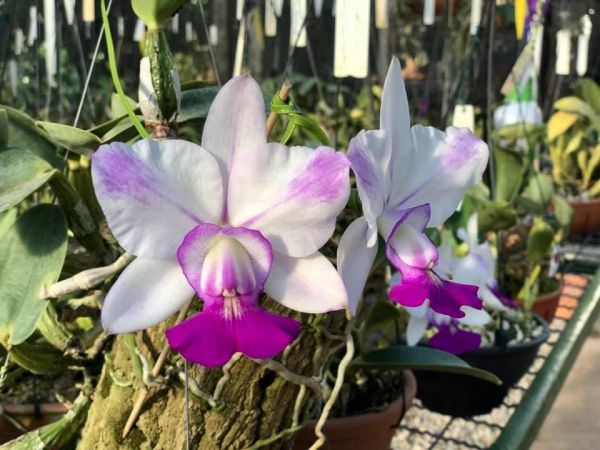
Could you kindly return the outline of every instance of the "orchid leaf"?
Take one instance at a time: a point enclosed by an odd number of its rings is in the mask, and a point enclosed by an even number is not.
[[[554,240],[554,231],[550,225],[540,218],[536,217],[534,220],[533,226],[529,232],[527,242],[527,255],[530,261],[534,264],[542,264],[545,260],[549,260]]]
[[[20,202],[47,182],[57,171],[45,160],[26,150],[14,149],[10,149],[0,153],[0,211],[4,211]]]
[[[500,385],[501,381],[492,373],[471,366],[463,360],[456,356],[439,350],[425,347],[393,346],[385,348],[379,349],[361,355],[353,360],[350,367],[373,370],[422,370],[446,372],[466,375],[482,379]]]
[[[17,364],[23,368],[35,374],[43,374],[56,373],[66,369],[71,361],[70,358],[65,358],[61,351],[46,343],[36,343],[24,342],[17,345],[11,346],[9,350],[11,361]]]
[[[554,188],[552,180],[548,175],[541,173],[534,173],[531,177],[520,201],[523,206],[531,212],[535,214],[542,215],[546,213],[549,205],[552,201],[554,196]]]
[[[119,95],[116,93],[112,93],[111,100],[111,107],[110,105],[111,113],[111,117],[115,118],[119,118],[123,116],[127,116],[127,110],[124,106]],[[130,108],[134,110],[137,109],[137,102],[130,97],[125,94],[125,98]]]
[[[0,241],[0,300],[0,340],[6,347],[22,343],[34,332],[37,323],[48,303],[40,297],[45,285],[53,283],[58,279],[65,259],[67,247],[67,223],[60,207],[47,204],[41,204],[30,209],[19,217]]]
[[[182,91],[181,98],[180,113],[177,118],[178,123],[184,122],[195,119],[206,119],[210,107],[219,90],[219,86],[211,86],[209,87],[198,88]]]
[[[97,149],[101,142],[99,138],[91,132],[71,126],[50,122],[43,122],[39,121],[35,123],[46,132],[51,140],[61,147],[78,154],[88,156]]]
[[[594,128],[600,132],[600,115],[588,104],[583,100],[575,96],[568,96],[555,101],[554,108],[560,111],[580,114],[588,118]]]
[[[558,195],[554,195],[553,200],[554,210],[554,214],[558,222],[562,228],[566,230],[570,225],[574,217],[574,213],[573,209],[566,200],[562,197]]]
[[[34,120],[22,112],[13,108],[6,106],[1,107],[6,111],[8,119],[8,140],[7,147],[20,149],[30,151],[45,160],[57,169],[63,169],[65,162],[58,154],[56,145],[52,143],[47,134],[37,126]]]
[[[371,307],[364,323],[365,328],[367,331],[382,325],[383,324],[400,319],[403,315],[400,309],[396,307],[388,300],[379,300]]]
[[[7,113],[5,109],[0,108],[0,151],[8,146],[8,135],[9,129],[8,131],[9,124],[8,117]]]
[[[552,115],[548,121],[547,126],[547,137],[548,141],[552,141],[563,134],[573,126],[577,121],[579,117],[578,113],[562,111],[557,111]]]
[[[589,78],[582,78],[577,81],[575,89],[576,94],[592,107],[597,113],[600,113],[600,86],[593,80]]]
[[[504,201],[511,203],[519,193],[525,170],[525,166],[522,154],[500,148],[496,148],[494,151],[496,177],[495,181],[496,185],[495,195],[497,200]]]

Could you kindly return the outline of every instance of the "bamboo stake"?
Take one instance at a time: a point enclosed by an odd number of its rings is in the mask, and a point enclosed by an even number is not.
[[[122,437],[125,439],[135,424],[148,397],[150,390],[144,385],[133,407],[129,417],[123,430]],[[152,377],[158,377],[169,353],[170,348],[167,342],[165,342],[158,358],[152,370]],[[282,101],[286,102],[292,87],[290,81],[285,81],[277,94]],[[267,120],[266,135],[269,136],[278,118],[278,113],[271,112]],[[194,300],[190,300],[180,311],[176,320],[176,324],[181,323],[185,318]]]

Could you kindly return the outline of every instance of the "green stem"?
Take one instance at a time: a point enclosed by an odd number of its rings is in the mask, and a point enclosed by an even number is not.
[[[110,71],[113,83],[121,102],[134,126],[142,138],[149,138],[149,134],[137,117],[134,112],[126,97],[120,82],[116,65],[116,59],[110,26],[106,9],[105,0],[101,0],[101,14],[103,23],[105,30],[105,37],[107,48],[107,52]]]

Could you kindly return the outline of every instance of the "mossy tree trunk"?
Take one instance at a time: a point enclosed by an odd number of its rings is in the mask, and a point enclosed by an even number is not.
[[[176,450],[185,448],[185,423],[184,390],[175,376],[163,389],[152,389],[136,425],[126,439],[121,438],[123,429],[139,391],[139,380],[134,381],[134,386],[122,386],[123,379],[131,378],[133,372],[130,352],[122,336],[115,339],[110,355],[111,363],[104,365],[78,448],[82,450],[121,449],[161,449]],[[230,375],[219,398],[220,407],[212,408],[202,399],[190,399],[190,420],[191,448],[205,450],[226,449],[230,450],[249,448],[255,443],[290,427],[299,386],[286,381],[276,373],[243,356],[231,366]],[[286,365],[293,372],[304,375],[316,375],[327,357],[331,343],[313,331],[306,331],[287,354]],[[156,358],[164,342],[165,324],[136,335],[138,349],[147,357]],[[190,366],[189,375],[204,392],[212,393],[223,374],[223,369],[206,369],[199,366]],[[341,329],[344,320],[342,311],[325,316],[320,324],[331,329]],[[293,442],[293,434],[260,448],[271,449],[289,449]],[[313,392],[308,388],[303,407],[305,411],[315,398]],[[306,323],[310,316],[296,315]],[[275,306],[269,309],[282,312],[283,308]],[[169,363],[174,363],[175,355],[171,354]]]

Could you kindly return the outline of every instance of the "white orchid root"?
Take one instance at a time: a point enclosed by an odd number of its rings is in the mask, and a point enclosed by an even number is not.
[[[40,297],[44,299],[56,298],[65,295],[80,291],[88,290],[98,285],[114,274],[122,270],[134,260],[135,256],[125,253],[110,265],[90,269],[80,272],[72,277],[58,282],[43,288]]]

